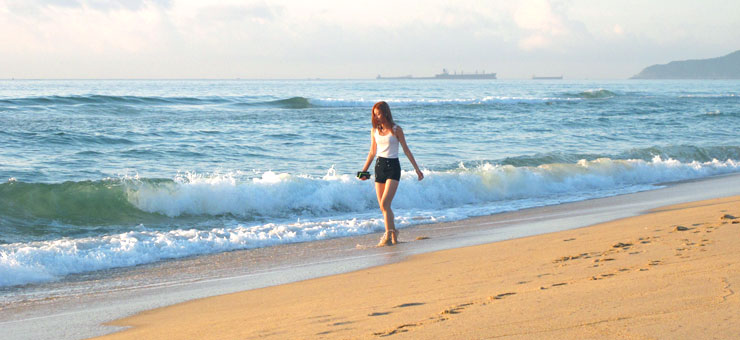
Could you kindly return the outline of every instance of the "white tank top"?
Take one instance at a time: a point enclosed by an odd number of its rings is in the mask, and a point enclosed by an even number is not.
[[[378,129],[375,129],[374,135],[377,147],[377,156],[385,158],[398,158],[398,154],[399,142],[395,135],[397,125],[393,125],[393,133],[389,133],[383,136],[379,134]]]

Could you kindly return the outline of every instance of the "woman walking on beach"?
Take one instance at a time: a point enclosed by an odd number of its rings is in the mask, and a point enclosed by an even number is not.
[[[401,172],[400,163],[398,157],[398,146],[401,145],[405,154],[413,166],[420,181],[425,177],[417,165],[413,156],[407,145],[402,128],[394,123],[389,105],[384,101],[380,101],[373,106],[371,116],[372,127],[371,132],[371,147],[362,171],[366,172],[377,153],[377,157],[375,168],[375,186],[378,202],[384,218],[385,226],[385,232],[377,246],[381,246],[398,243],[398,232],[395,227],[393,212],[391,208],[391,204],[399,184]],[[361,179],[366,181],[366,177]]]

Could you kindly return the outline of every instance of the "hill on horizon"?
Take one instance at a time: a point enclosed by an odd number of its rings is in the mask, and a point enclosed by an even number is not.
[[[672,61],[667,64],[658,64],[647,67],[629,79],[740,79],[740,49],[727,55],[715,58],[678,61]]]

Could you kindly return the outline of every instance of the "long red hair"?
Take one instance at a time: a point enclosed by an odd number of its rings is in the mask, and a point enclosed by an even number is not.
[[[371,111],[371,120],[373,128],[379,131],[383,131],[384,129],[383,124],[383,120],[386,124],[385,125],[392,128],[395,124],[393,120],[390,108],[386,101],[380,101],[375,103]],[[382,120],[376,118],[374,113],[377,108],[381,112]]]

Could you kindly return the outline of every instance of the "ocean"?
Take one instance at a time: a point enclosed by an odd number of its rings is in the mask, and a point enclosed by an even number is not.
[[[209,254],[378,233],[384,229],[372,182],[353,178],[364,162],[370,145],[370,109],[377,100],[387,100],[426,178],[419,183],[408,160],[401,154],[402,180],[393,206],[399,228],[656,189],[665,183],[740,172],[740,81],[728,81],[444,80],[1,80],[0,85],[0,285],[6,292],[63,280],[72,275]]]

